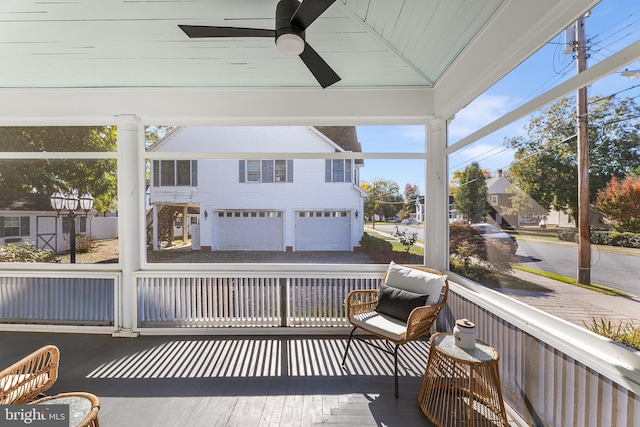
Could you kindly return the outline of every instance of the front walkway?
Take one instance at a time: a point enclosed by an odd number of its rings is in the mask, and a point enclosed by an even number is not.
[[[538,284],[552,291],[550,292],[543,292],[506,289],[494,289],[529,305],[577,325],[591,324],[593,317],[597,320],[603,319],[608,320],[616,326],[620,321],[624,325],[630,322],[640,326],[640,301],[636,299],[627,297],[605,295],[598,292],[519,270],[514,270],[511,274],[521,279]]]

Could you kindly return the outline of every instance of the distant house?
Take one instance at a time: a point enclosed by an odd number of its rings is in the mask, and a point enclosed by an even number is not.
[[[498,176],[492,178],[486,179],[488,212],[489,219],[488,222],[492,222],[502,228],[513,227],[518,227],[519,223],[518,214],[507,214],[506,210],[512,206],[510,195],[507,190],[513,185],[504,177],[503,178],[501,171],[498,171]]]
[[[232,250],[304,251],[319,250],[351,251],[358,246],[363,233],[363,202],[365,194],[359,187],[359,172],[362,162],[349,159],[275,159],[266,154],[264,159],[252,157],[231,159],[221,154],[220,159],[177,160],[153,160],[151,169],[150,208],[148,219],[150,244],[157,250],[162,240],[170,239],[179,223],[185,240],[191,233],[192,248],[205,251]],[[331,153],[360,150],[355,127],[327,127],[292,126],[284,127],[178,127],[150,149],[154,152],[270,153],[287,152]]]
[[[419,224],[426,220],[425,215],[425,196],[418,196],[416,199],[416,220]],[[461,220],[464,218],[455,210],[454,203],[454,197],[451,195],[449,195],[448,211],[449,223],[459,220]]]
[[[7,191],[0,191],[0,244],[4,245],[11,244],[19,245],[28,242],[35,244],[38,248],[60,252],[69,250],[69,216],[58,217],[56,211],[51,207],[49,195],[45,195]],[[88,217],[82,216],[75,217],[77,234],[91,232],[91,218],[95,215],[95,211],[90,211]]]

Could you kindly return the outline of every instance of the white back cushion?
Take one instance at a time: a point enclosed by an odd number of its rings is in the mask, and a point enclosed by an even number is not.
[[[439,275],[396,264],[392,261],[389,266],[386,277],[385,284],[391,286],[412,292],[422,294],[428,294],[427,304],[429,305],[438,303],[447,275]]]

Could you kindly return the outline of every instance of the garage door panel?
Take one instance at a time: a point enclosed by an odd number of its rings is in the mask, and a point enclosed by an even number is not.
[[[215,214],[216,222],[214,227],[216,250],[270,250],[283,251],[283,217],[282,212],[274,211],[220,211]]]
[[[296,250],[303,251],[320,250],[351,251],[351,223],[349,211],[298,211],[296,215]]]

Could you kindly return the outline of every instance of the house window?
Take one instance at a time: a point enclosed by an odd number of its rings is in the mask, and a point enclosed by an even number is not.
[[[28,236],[30,233],[30,217],[0,217],[0,236],[5,237]]]
[[[87,233],[87,218],[83,216],[77,217],[76,228],[75,233]],[[70,233],[70,224],[68,216],[62,216],[62,231],[65,235]]]
[[[334,160],[327,159],[325,162],[325,182],[352,182],[352,159],[332,159]]]
[[[261,167],[260,169],[261,164],[259,160],[247,160],[247,182],[261,182]]]
[[[492,206],[498,206],[499,204],[499,196],[497,195],[491,195],[491,200],[490,202]]]
[[[256,183],[280,183],[293,182],[293,160],[239,160],[239,182]]]
[[[197,186],[197,160],[154,160],[153,165],[153,173],[154,177],[153,184],[155,187],[164,186]]]

